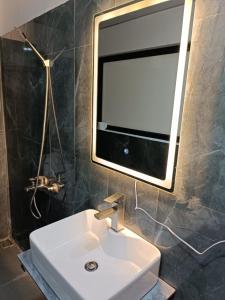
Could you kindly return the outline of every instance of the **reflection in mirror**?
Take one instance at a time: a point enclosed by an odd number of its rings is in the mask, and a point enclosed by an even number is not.
[[[179,147],[180,121],[180,110],[182,112],[185,71],[190,43],[190,27],[192,7],[192,0],[150,1],[145,0],[135,4],[130,5],[96,16],[94,32],[94,80],[93,103],[93,142],[92,157],[93,161],[162,187],[171,189],[177,153]]]

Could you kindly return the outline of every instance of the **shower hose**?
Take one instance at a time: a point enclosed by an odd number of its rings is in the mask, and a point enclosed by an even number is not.
[[[39,179],[43,158],[43,154],[46,137],[46,133],[47,123],[49,112],[49,106],[51,106],[53,114],[54,122],[56,131],[57,139],[59,146],[61,159],[64,172],[65,172],[65,165],[64,158],[59,130],[58,122],[57,120],[54,102],[52,83],[51,68],[55,62],[63,52],[63,50],[52,60],[48,59],[44,59],[43,57],[34,46],[28,39],[27,37],[20,29],[16,28],[19,33],[25,41],[29,44],[32,49],[42,62],[44,64],[46,77],[45,82],[45,96],[44,113],[42,133],[40,153],[39,157],[37,173],[35,181],[35,185],[34,190],[30,203],[30,210],[33,217],[37,219],[41,219],[42,217],[41,213],[37,205],[36,198],[36,194],[38,189],[38,185]],[[33,207],[35,210],[34,212]],[[66,190],[65,193],[66,196]]]

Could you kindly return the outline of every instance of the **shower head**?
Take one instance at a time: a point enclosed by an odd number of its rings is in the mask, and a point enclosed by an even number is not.
[[[14,27],[15,29],[22,38],[22,39],[26,41],[27,39],[27,38],[26,34],[19,29],[20,28]]]
[[[54,63],[62,54],[65,50],[65,48],[62,49],[54,58],[50,60],[51,59],[44,59],[44,58],[31,42],[29,40],[24,32],[19,29],[20,28],[15,27],[15,28],[20,35],[23,39],[24,40],[27,42],[36,54],[41,60],[43,63],[45,67],[52,67]]]
[[[45,60],[43,56],[40,53],[35,47],[29,40],[25,34],[25,33],[20,30],[20,29],[16,27],[15,29],[17,30],[17,31],[21,36],[30,46],[36,54],[41,60],[43,63],[45,67],[49,66],[49,60]]]
[[[26,40],[27,40],[27,37],[24,32],[21,32],[22,37]]]

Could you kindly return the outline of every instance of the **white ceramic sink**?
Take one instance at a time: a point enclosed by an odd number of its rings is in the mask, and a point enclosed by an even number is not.
[[[50,286],[55,292],[61,300],[76,300],[80,299],[89,300],[138,300],[152,288],[157,283],[160,261],[160,253],[158,249],[128,229],[125,229],[118,233],[109,228],[110,220],[96,220],[94,214],[98,211],[92,210],[87,210],[32,232],[30,236],[31,250],[33,263]],[[90,272],[86,271],[84,265],[90,261],[94,261],[98,263],[97,270]]]

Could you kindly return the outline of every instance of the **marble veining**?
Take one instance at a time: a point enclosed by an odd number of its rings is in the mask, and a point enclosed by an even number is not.
[[[75,61],[74,38],[75,2],[71,0],[20,27],[45,57],[52,57],[63,52],[52,68],[53,89],[56,113],[60,124],[59,129],[61,136],[66,169],[64,173],[60,161],[59,146],[56,139],[56,133],[53,126],[53,119],[51,114],[48,136],[46,142],[43,168],[46,175],[55,176],[63,172],[63,179],[66,184],[66,189],[57,196],[41,193],[36,197],[43,216],[42,220],[36,221],[31,215],[29,210],[30,194],[25,193],[24,188],[28,183],[28,178],[35,176],[36,172],[40,148],[41,134],[43,117],[45,78],[44,68],[33,52],[27,52],[23,49],[25,45],[16,31],[12,32],[2,39],[3,81],[3,89],[5,109],[7,147],[9,175],[12,227],[13,236],[23,248],[28,248],[28,235],[32,230],[67,216],[77,211],[74,198],[75,180],[74,130],[74,118],[75,114],[74,107],[74,65]]]
[[[169,193],[144,183],[138,182],[139,205],[154,216],[158,220],[170,226],[176,232],[201,251],[214,242],[224,238],[224,190],[225,186],[224,177],[224,150],[225,144],[224,133],[225,127],[224,118],[225,108],[224,104],[225,86],[224,74],[225,44],[221,34],[225,25],[225,3],[221,0],[209,1],[200,0],[195,2],[195,9],[193,31],[193,40],[191,48],[183,117],[174,192]],[[156,245],[162,253],[161,277],[177,289],[174,299],[179,300],[190,299],[195,300],[223,299],[225,294],[225,286],[224,259],[225,245],[220,245],[200,258],[179,242],[161,227],[155,224],[140,211],[135,211],[134,179],[90,162],[91,108],[91,96],[90,92],[92,63],[91,58],[92,41],[86,36],[90,36],[91,26],[85,19],[81,24],[81,16],[75,25],[75,35],[80,39],[76,45],[76,113],[78,117],[76,121],[76,162],[77,184],[80,194],[90,201],[91,206],[98,207],[104,197],[118,191],[127,194],[128,198],[126,205],[126,226],[143,236]],[[93,7],[95,1],[90,1],[88,8],[83,7],[88,20],[96,13]],[[116,0],[115,6],[130,2]],[[78,15],[83,16],[84,12],[77,10]]]

